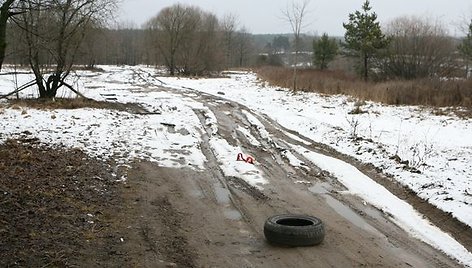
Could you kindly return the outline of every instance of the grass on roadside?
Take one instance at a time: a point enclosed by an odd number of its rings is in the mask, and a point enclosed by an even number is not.
[[[400,105],[420,105],[436,107],[463,107],[468,109],[472,108],[472,80],[444,80],[436,79],[400,80],[395,80],[383,82],[365,82],[353,76],[351,76],[339,71],[323,71],[310,69],[298,70],[297,87],[300,91],[313,92],[332,95],[341,94],[351,96],[360,100],[368,100],[387,104]],[[291,88],[293,84],[293,70],[281,67],[262,67],[255,70],[260,78],[266,81],[271,85],[280,87]]]

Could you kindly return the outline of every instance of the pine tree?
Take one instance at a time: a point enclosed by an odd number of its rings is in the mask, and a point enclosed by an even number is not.
[[[322,70],[327,69],[329,63],[336,57],[338,50],[338,46],[335,39],[330,38],[325,32],[320,39],[313,41],[314,62],[313,62],[315,66]]]
[[[372,7],[370,6],[370,2],[366,0],[362,7],[362,11],[357,11],[354,13],[349,14],[349,23],[343,23],[343,27],[346,29],[345,38],[345,46],[350,52],[354,52],[353,55],[361,59],[362,72],[364,80],[368,80],[369,64],[370,59],[381,49],[386,48],[389,43],[389,39],[382,33],[380,25],[377,19],[376,13],[371,11]]]

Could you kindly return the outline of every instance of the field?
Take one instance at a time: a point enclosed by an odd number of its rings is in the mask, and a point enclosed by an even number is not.
[[[0,247],[3,266],[20,265],[97,266],[108,264],[143,267],[155,264],[188,267],[226,266],[273,267],[292,265],[309,268],[312,262],[335,266],[356,265],[399,267],[472,266],[472,181],[472,137],[472,120],[447,107],[392,105],[340,95],[326,95],[310,92],[293,92],[285,88],[274,86],[250,72],[227,72],[225,78],[193,79],[160,76],[155,69],[142,66],[130,67],[101,66],[101,71],[77,71],[78,78],[71,82],[94,102],[75,101],[76,105],[63,104],[61,99],[47,104],[13,100],[0,102],[1,169],[10,171],[1,175],[2,205],[1,222],[9,225],[1,231],[11,235],[10,241],[24,241],[13,248],[4,242]],[[327,238],[320,247],[287,249],[274,247],[265,242],[260,228],[269,215],[288,212],[320,215],[327,227]],[[70,215],[69,227],[75,226],[84,236],[76,235],[65,251],[60,244],[38,242],[29,246],[30,227],[16,227],[15,222],[25,218],[32,222],[43,221],[52,227],[55,219],[63,219],[65,214]],[[70,190],[85,193],[85,189],[96,188],[89,204],[73,210],[61,209],[55,217],[41,218],[43,211],[53,211],[55,202],[87,202],[69,200],[68,190],[60,191],[61,185],[75,185]],[[22,188],[13,183],[16,168],[21,165],[30,175],[45,170],[32,185],[40,190]],[[0,94],[8,93],[18,84],[29,82],[31,74],[0,76]],[[37,204],[19,219],[13,217],[30,204],[17,201],[32,196],[32,192],[40,193],[32,204]],[[48,157],[59,165],[55,171],[46,163],[40,164],[41,152],[58,152]],[[255,165],[235,160],[238,153],[255,157]],[[91,170],[78,172],[75,180],[71,172],[60,178],[60,170],[74,170],[90,166]],[[36,91],[30,89],[20,92],[20,97],[35,97]],[[23,247],[33,247],[37,255],[25,256]],[[84,244],[91,243],[96,250],[83,250]],[[71,150],[78,160],[64,158]],[[58,97],[74,97],[72,93],[64,91]],[[44,244],[52,246],[45,251],[37,247]],[[98,222],[101,228],[97,229],[87,222]],[[14,156],[9,150],[24,152]],[[100,187],[110,189],[106,196]]]

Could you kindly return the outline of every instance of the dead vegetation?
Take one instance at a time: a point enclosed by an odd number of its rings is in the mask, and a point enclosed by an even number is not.
[[[113,178],[108,164],[88,157],[81,151],[76,149],[52,148],[39,144],[37,139],[24,137],[18,140],[8,140],[0,146],[0,267],[73,267],[82,266],[88,257],[95,256],[88,261],[99,264],[101,258],[107,258],[108,252],[103,247],[112,248],[112,240],[119,241],[114,235],[109,216],[117,207],[119,196],[118,185]]]
[[[348,75],[338,71],[323,71],[307,69],[305,70],[300,70],[298,76],[298,88],[302,91],[333,95],[338,94],[348,95],[361,100],[367,100],[395,105],[419,105],[437,107],[462,107],[468,110],[472,109],[472,80],[451,80],[429,79],[407,80],[396,80],[376,83],[362,81],[353,76]],[[255,70],[260,78],[266,81],[271,85],[290,88],[292,84],[292,79],[293,71],[282,67],[263,67]]]
[[[112,109],[120,111],[125,111],[137,113],[141,113],[145,112],[144,108],[135,103],[123,103],[103,101],[97,101],[92,99],[76,98],[56,98],[54,99],[13,99],[9,100],[8,107],[15,109],[15,108],[26,107],[38,109],[53,109],[76,109],[85,108],[108,109]]]

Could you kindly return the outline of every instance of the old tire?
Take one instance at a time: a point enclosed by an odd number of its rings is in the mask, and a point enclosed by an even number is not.
[[[323,240],[325,236],[325,231],[323,222],[319,219],[313,216],[299,215],[285,214],[283,215],[276,215],[268,218],[264,225],[264,234],[268,242],[275,245],[294,246],[311,246],[320,244]]]

